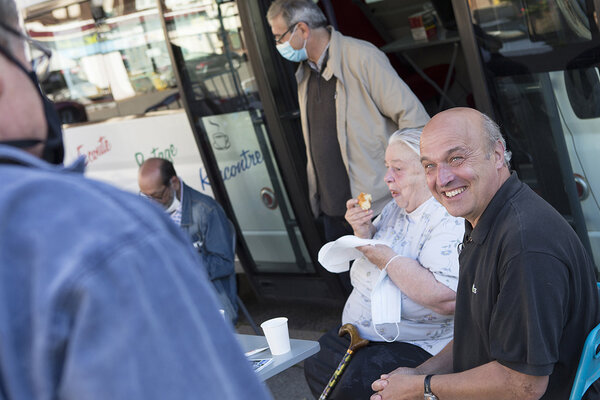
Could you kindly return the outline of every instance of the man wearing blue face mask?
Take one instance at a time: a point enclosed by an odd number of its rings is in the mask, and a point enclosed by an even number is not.
[[[270,6],[267,17],[280,54],[288,60],[301,63],[296,73],[301,121],[307,150],[309,195],[313,213],[323,221],[325,241],[332,241],[346,234],[352,234],[352,230],[344,219],[347,198],[356,198],[360,192],[372,193],[374,215],[378,215],[391,198],[384,182],[385,169],[382,162],[388,139],[397,129],[423,127],[430,119],[423,106],[407,85],[400,79],[384,54],[370,43],[342,35],[329,26],[321,9],[310,0],[276,0]]]

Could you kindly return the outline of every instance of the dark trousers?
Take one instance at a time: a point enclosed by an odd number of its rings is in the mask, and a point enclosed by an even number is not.
[[[318,219],[318,225],[321,226],[325,243],[337,240],[339,238],[346,235],[353,235],[353,230],[343,216],[332,216],[321,214]],[[351,293],[352,289],[349,272],[339,273],[338,276],[344,289],[346,296],[347,296]]]
[[[345,220],[344,216],[330,216],[322,213],[319,217],[320,221],[321,219],[323,230],[325,243],[326,242],[334,241],[343,236],[348,235],[353,235],[353,230],[349,223]]]
[[[381,374],[390,372],[399,367],[416,367],[431,357],[431,354],[417,346],[411,344],[398,342],[389,343],[385,342],[370,342],[367,346],[356,350],[329,396],[328,400],[368,400],[373,393],[371,385]],[[338,366],[350,344],[349,334],[342,337],[338,336],[339,327],[326,332],[319,340],[321,350],[315,355],[304,361],[304,371],[306,380],[315,398],[319,397],[331,377]]]

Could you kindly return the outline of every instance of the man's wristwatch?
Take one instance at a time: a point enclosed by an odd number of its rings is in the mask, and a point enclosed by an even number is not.
[[[430,381],[433,375],[427,375],[424,380],[424,400],[438,400],[437,396],[434,395],[431,391]]]

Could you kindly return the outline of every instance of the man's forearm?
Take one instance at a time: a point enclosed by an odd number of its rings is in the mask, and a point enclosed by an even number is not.
[[[545,393],[548,382],[548,376],[537,376],[527,375],[505,367],[497,362],[493,361],[484,365],[458,373],[442,374],[435,373],[440,371],[429,370],[434,364],[423,365],[419,368],[424,367],[420,375],[396,373],[384,377],[373,384],[373,390],[378,392],[372,396],[370,400],[419,400],[423,398],[423,382],[426,374],[437,374],[430,380],[431,390],[440,400],[538,400]]]
[[[426,375],[431,374],[448,374],[453,372],[453,341],[450,341],[437,355],[429,359],[416,368],[416,371],[420,374]]]
[[[506,399],[525,400],[537,400],[543,395],[547,387],[548,376],[535,376],[523,374],[503,366],[497,362],[492,362],[476,368],[459,373],[454,374],[434,376],[431,380],[432,392],[441,400],[495,399],[502,400]]]

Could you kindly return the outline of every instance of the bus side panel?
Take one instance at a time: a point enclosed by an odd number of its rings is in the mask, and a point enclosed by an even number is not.
[[[107,182],[128,191],[137,193],[139,189],[137,183],[137,172],[140,165],[147,159],[153,157],[161,157],[173,162],[180,177],[191,187],[212,197],[212,192],[207,177],[201,178],[200,172],[204,167],[186,115],[183,111],[169,114],[130,119],[115,119],[100,123],[68,127],[64,130],[65,152],[65,163],[69,163],[80,156],[86,156],[86,175],[91,178]]]
[[[553,89],[560,115],[570,160],[573,172],[582,176],[589,187],[590,193],[586,198],[581,201],[582,210],[584,215],[594,258],[597,262],[600,258],[600,209],[598,203],[598,197],[600,193],[600,170],[597,165],[600,148],[600,114],[583,119],[577,116],[567,93],[565,77],[563,71],[550,72]]]
[[[138,193],[137,174],[139,166],[148,158],[159,157],[172,161],[180,178],[196,190],[213,197],[209,181],[185,112],[176,112],[162,115],[148,116],[140,118],[117,118],[98,123],[73,126],[64,128],[65,158],[66,165],[82,155],[86,157],[86,176],[109,183],[127,191]],[[263,204],[260,194],[270,181],[258,144],[243,135],[235,129],[230,132],[232,147],[226,146],[230,155],[220,167],[230,191],[230,196],[246,199],[246,206],[236,216],[246,241],[252,244],[254,259],[264,264],[287,262],[295,262],[285,228],[278,217],[280,211],[277,207],[270,209]],[[232,172],[241,163],[247,166]],[[248,154],[252,155],[254,161],[250,162]]]

